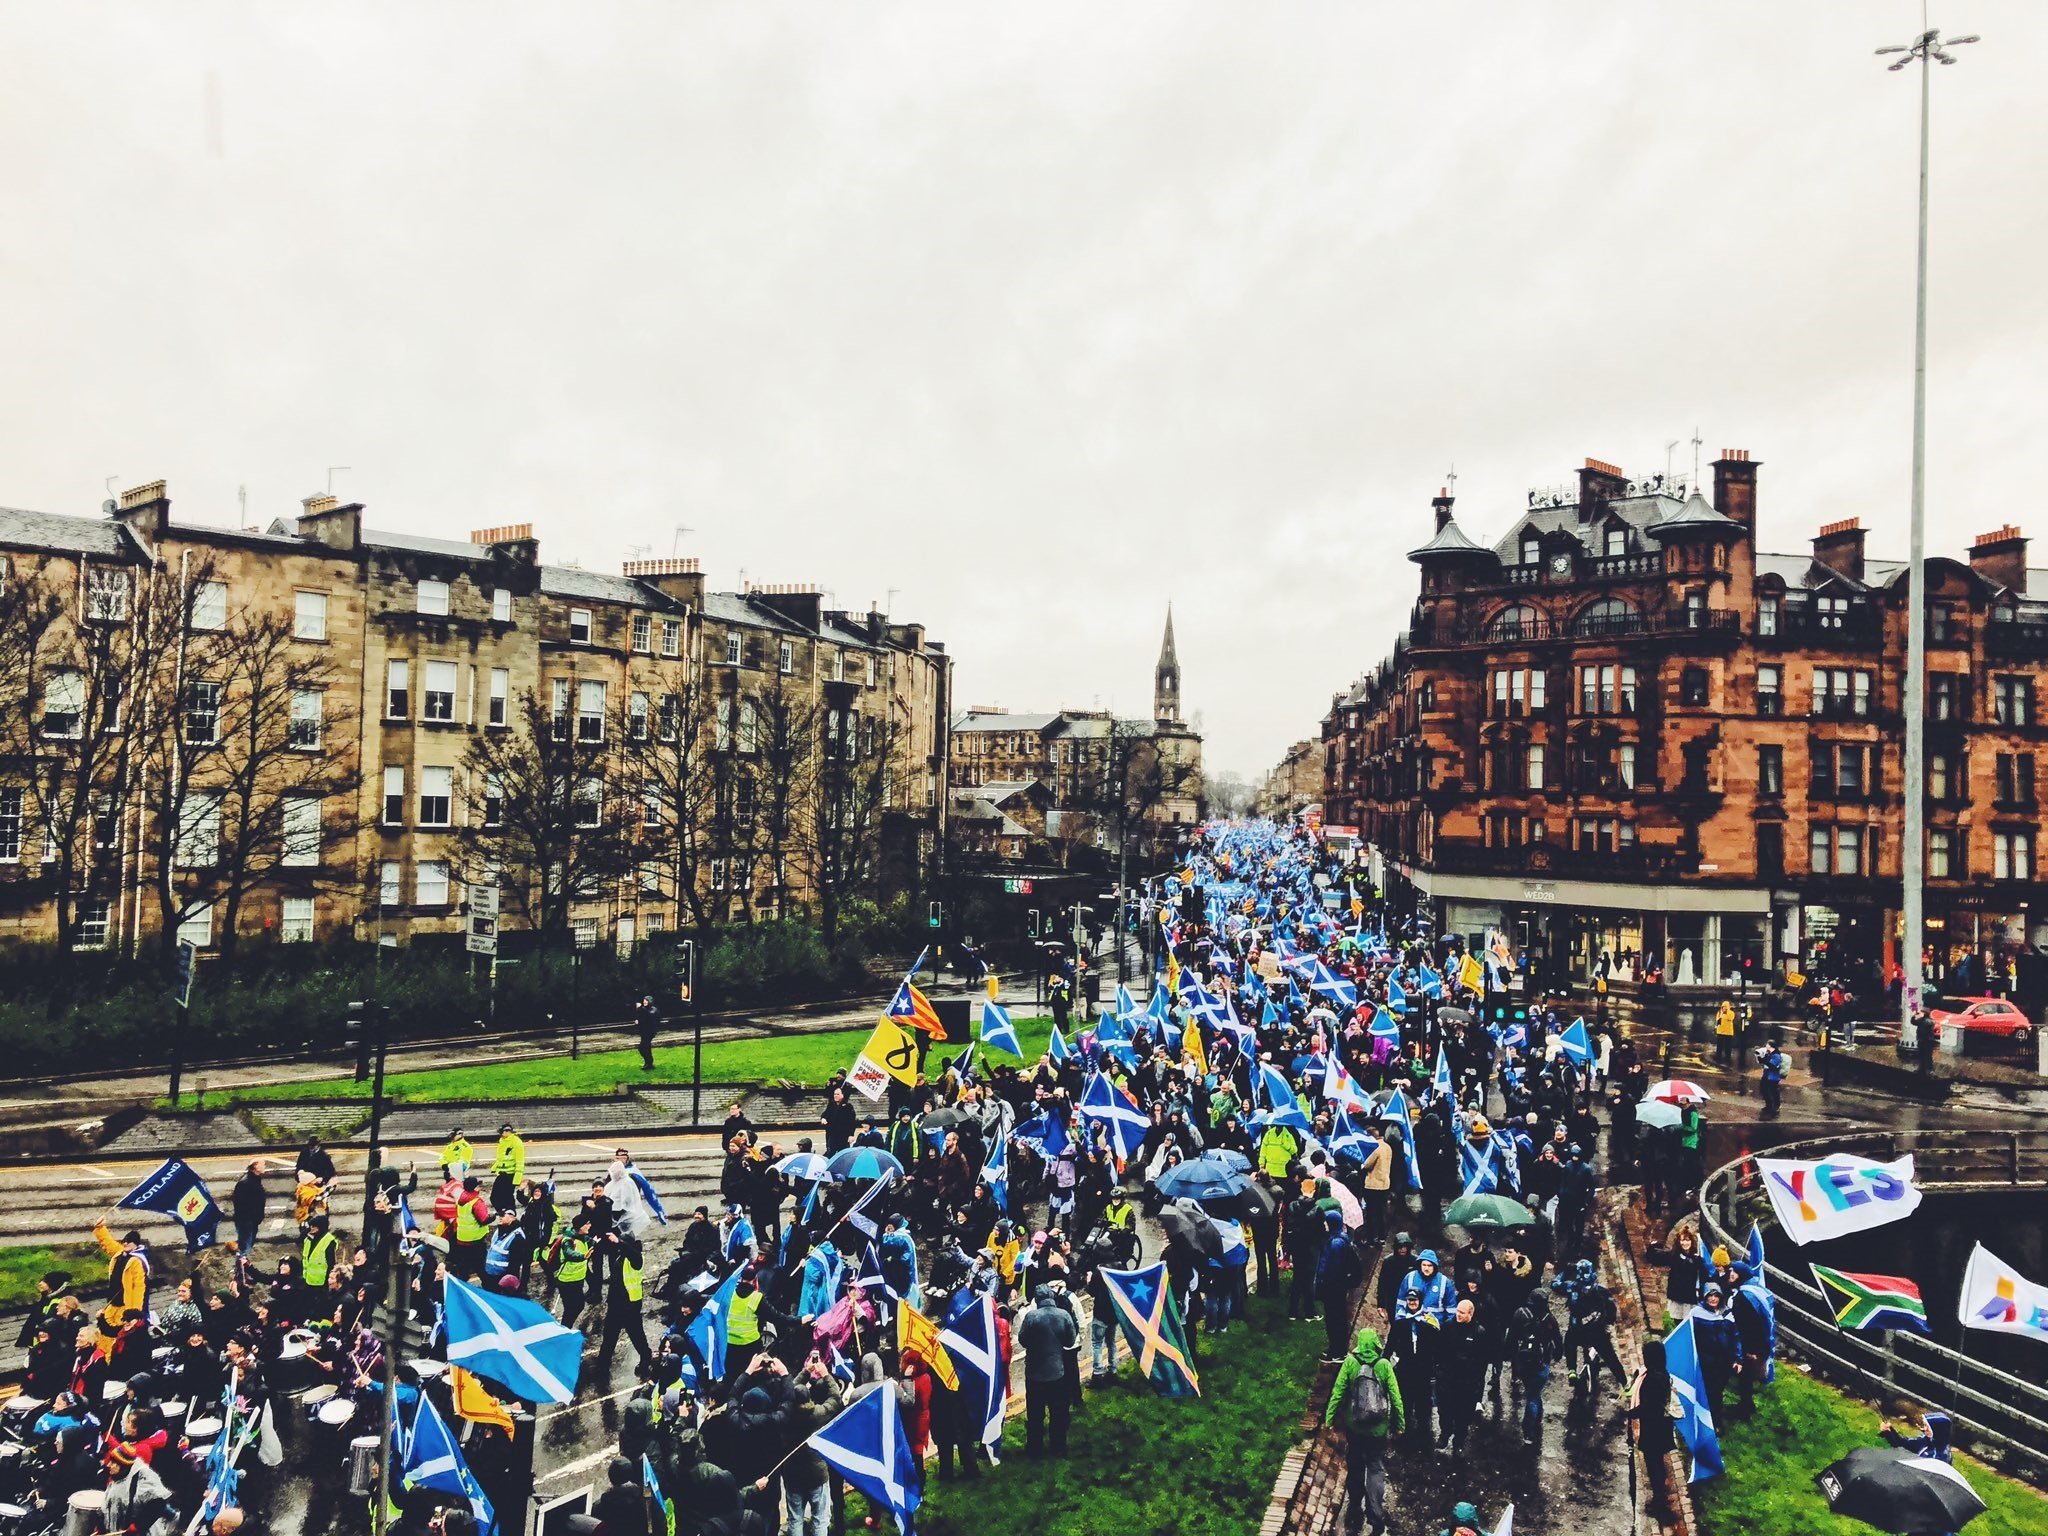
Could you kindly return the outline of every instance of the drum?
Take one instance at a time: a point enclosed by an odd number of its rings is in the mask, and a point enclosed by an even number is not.
[[[71,1494],[61,1536],[94,1536],[103,1530],[106,1495],[106,1490],[89,1488],[79,1490]]]
[[[219,1437],[224,1424],[220,1419],[209,1417],[193,1417],[186,1426],[186,1440],[195,1449],[210,1445]]]
[[[117,1402],[127,1395],[127,1382],[122,1379],[110,1379],[103,1383],[101,1395],[103,1402],[110,1403]]]
[[[166,1345],[152,1348],[152,1362],[160,1363],[169,1359],[177,1353],[176,1346]]]
[[[447,1362],[441,1360],[420,1358],[407,1362],[422,1382],[431,1382],[438,1379],[446,1373],[449,1367]]]
[[[382,1438],[376,1434],[352,1438],[349,1448],[349,1487],[352,1494],[359,1497],[372,1496],[376,1491],[377,1480],[376,1467]]]
[[[336,1396],[338,1389],[336,1385],[329,1383],[315,1386],[306,1390],[303,1395],[302,1401],[309,1410],[315,1409]]]
[[[49,1401],[24,1394],[18,1394],[0,1405],[0,1418],[34,1421],[48,1406]]]
[[[294,1331],[286,1335],[280,1343],[279,1360],[297,1360],[305,1357],[317,1341],[315,1334],[303,1331]]]
[[[190,1410],[190,1403],[183,1399],[167,1399],[159,1405],[159,1413],[171,1441],[175,1442],[181,1435]]]
[[[334,1398],[319,1405],[314,1414],[321,1425],[338,1430],[346,1427],[353,1419],[358,1409],[353,1399]]]

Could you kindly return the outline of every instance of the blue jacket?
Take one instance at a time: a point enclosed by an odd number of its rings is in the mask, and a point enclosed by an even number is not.
[[[1396,1295],[1396,1315],[1405,1307],[1404,1298],[1412,1292],[1421,1294],[1421,1311],[1436,1319],[1440,1324],[1454,1315],[1457,1303],[1455,1287],[1439,1266],[1435,1275],[1426,1279],[1417,1267],[1404,1276]],[[1418,1265],[1425,1259],[1436,1264],[1435,1250],[1425,1250],[1418,1257]]]
[[[832,1244],[825,1240],[810,1250],[803,1260],[802,1287],[798,1309],[799,1317],[818,1317],[829,1309],[837,1299],[840,1278],[844,1272],[844,1265]]]

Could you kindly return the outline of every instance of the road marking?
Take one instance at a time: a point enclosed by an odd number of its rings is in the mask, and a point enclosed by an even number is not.
[[[598,1144],[585,1141],[574,1142],[573,1145],[609,1154],[615,1151],[616,1144],[608,1145]]]
[[[623,1397],[633,1397],[633,1393],[639,1390],[639,1382],[613,1393],[607,1393],[602,1397],[593,1397],[581,1403],[570,1403],[558,1409],[550,1409],[535,1419],[535,1423],[546,1423],[551,1419],[559,1419],[563,1413],[582,1413],[586,1407],[597,1407],[602,1403],[614,1403]],[[590,1466],[590,1462],[578,1462],[578,1466]],[[549,1477],[555,1477],[555,1473],[549,1473]],[[606,1452],[607,1457],[613,1452]]]
[[[535,1478],[536,1486],[566,1476],[571,1476],[613,1459],[618,1454],[615,1447],[598,1451]]]
[[[79,1164],[79,1170],[92,1174],[96,1177],[110,1181],[116,1180],[118,1176],[88,1164]]]

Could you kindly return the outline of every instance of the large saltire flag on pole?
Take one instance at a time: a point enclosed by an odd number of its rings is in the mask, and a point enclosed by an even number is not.
[[[1084,1089],[1080,1109],[1084,1120],[1105,1127],[1118,1158],[1126,1160],[1134,1154],[1147,1133],[1149,1122],[1134,1100],[1120,1089],[1105,1075],[1099,1072],[1091,1075]]]
[[[455,1495],[467,1502],[480,1532],[492,1536],[496,1525],[493,1507],[471,1472],[452,1432],[429,1398],[422,1393],[405,1446],[400,1478],[406,1489],[422,1488]]]
[[[1424,1188],[1412,1116],[1403,1092],[1397,1087],[1390,1096],[1381,1112],[1382,1122],[1391,1121],[1399,1125],[1403,1133],[1402,1140],[1405,1162],[1411,1186],[1418,1191]]]
[[[1139,1363],[1140,1371],[1163,1396],[1199,1395],[1199,1382],[1175,1298],[1162,1262],[1141,1270],[1099,1270],[1116,1310],[1116,1319]]]
[[[806,1441],[810,1449],[872,1501],[887,1508],[895,1517],[902,1532],[909,1533],[912,1516],[921,1502],[921,1487],[893,1388],[884,1382],[864,1394]]]
[[[1680,1323],[1666,1339],[1666,1363],[1681,1410],[1677,1428],[1690,1453],[1692,1465],[1689,1481],[1698,1481],[1721,1474],[1723,1467],[1717,1433],[1691,1318]]]
[[[1574,1065],[1582,1068],[1591,1064],[1593,1057],[1592,1045],[1583,1018],[1578,1018],[1562,1032],[1559,1040],[1561,1053],[1572,1061]]]
[[[980,1040],[983,1044],[995,1046],[1021,1058],[1024,1055],[1010,1016],[1005,1009],[993,1001],[987,1001],[982,1004]]]
[[[585,1341],[583,1333],[563,1326],[545,1307],[516,1297],[490,1293],[448,1276],[444,1285],[444,1312],[448,1361],[506,1387],[513,1395],[528,1402],[568,1403],[574,1398]]]
[[[1901,1277],[1847,1272],[1812,1263],[1810,1267],[1826,1302],[1832,1307],[1837,1327],[1846,1331],[1877,1331],[1895,1329],[1929,1333],[1925,1305],[1916,1283]]]
[[[983,1295],[940,1333],[940,1340],[962,1382],[961,1389],[970,1408],[978,1404],[983,1423],[978,1438],[995,1453],[1002,1439],[1009,1377],[998,1352],[999,1333],[993,1297]]]

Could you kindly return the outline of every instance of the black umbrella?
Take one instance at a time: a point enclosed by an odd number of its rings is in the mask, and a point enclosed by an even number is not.
[[[1221,1260],[1224,1254],[1224,1237],[1201,1205],[1192,1200],[1183,1199],[1172,1202],[1174,1206],[1188,1215],[1192,1244],[1205,1258]]]
[[[1818,1474],[1816,1481],[1834,1512],[1864,1521],[1886,1531],[1901,1533],[1953,1533],[1987,1507],[1960,1472],[1947,1462],[1888,1447],[1860,1447]]]
[[[971,1115],[957,1108],[943,1107],[928,1112],[921,1117],[919,1123],[922,1127],[930,1129],[943,1129],[953,1127],[973,1119]]]
[[[1437,1018],[1440,1023],[1449,1024],[1468,1024],[1474,1022],[1474,1015],[1466,1008],[1454,1006],[1445,1006],[1437,1009]]]

